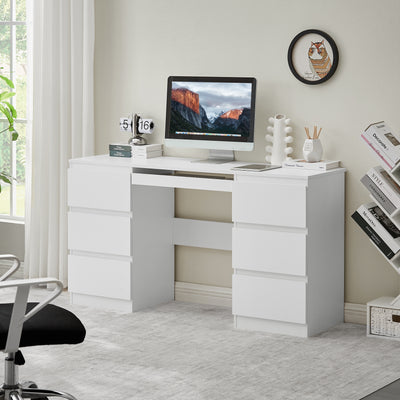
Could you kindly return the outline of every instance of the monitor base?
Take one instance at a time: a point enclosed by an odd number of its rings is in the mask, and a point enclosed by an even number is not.
[[[203,163],[218,164],[222,164],[231,162],[235,160],[234,150],[222,150],[210,149],[209,152],[209,158],[205,159],[193,160],[190,162],[195,163]]]

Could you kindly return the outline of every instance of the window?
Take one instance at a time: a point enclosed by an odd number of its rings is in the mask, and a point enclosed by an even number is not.
[[[11,79],[15,86],[16,95],[10,99],[17,112],[16,129],[19,134],[17,141],[12,142],[8,131],[0,133],[0,171],[4,171],[12,175],[17,180],[13,180],[11,185],[2,184],[2,192],[0,196],[0,218],[22,219],[24,215],[25,203],[25,151],[27,118],[26,120],[27,64],[27,39],[26,6],[26,0],[0,0],[0,60],[1,74]],[[5,118],[1,114],[0,119],[0,131],[8,126]],[[0,92],[5,89],[0,82]]]

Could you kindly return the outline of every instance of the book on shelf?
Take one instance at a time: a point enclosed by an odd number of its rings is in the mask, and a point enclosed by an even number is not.
[[[390,170],[392,170],[394,168],[395,164],[390,160],[386,158],[385,157],[380,151],[376,149],[368,139],[362,133],[361,137],[365,140],[368,145],[368,146],[381,160],[388,168]]]
[[[394,131],[383,121],[375,123],[368,126],[362,135],[363,139],[368,142],[370,146],[374,149],[376,153],[382,157],[386,164],[390,165],[391,170],[400,160],[400,135]]]
[[[400,230],[396,226],[390,219],[379,207],[376,203],[372,202],[367,204],[360,206],[357,210],[360,215],[366,220],[371,227],[381,238],[389,247],[395,254],[400,250]]]
[[[364,175],[361,179],[361,181],[363,184],[374,198],[380,205],[388,214],[392,214],[396,209],[394,205],[388,198],[379,188],[374,182],[368,175]]]
[[[351,217],[367,235],[369,238],[381,251],[389,260],[393,258],[395,254],[390,248],[382,239],[373,229],[368,223],[361,215],[358,211],[355,211]]]
[[[370,169],[367,174],[376,185],[382,192],[393,204],[396,208],[400,208],[400,187],[383,167],[377,166]]]
[[[295,159],[293,160],[287,160],[282,163],[282,167],[287,168],[294,168],[312,170],[320,170],[324,171],[339,167],[340,165],[340,161],[322,160],[318,162],[307,162],[306,160],[302,159]]]

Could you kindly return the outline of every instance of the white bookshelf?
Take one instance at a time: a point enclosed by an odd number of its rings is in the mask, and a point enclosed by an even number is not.
[[[381,337],[393,339],[400,339],[400,323],[397,319],[400,321],[400,295],[395,298],[391,297],[382,297],[374,300],[367,303],[367,336]],[[400,207],[398,207],[391,213],[389,214],[378,198],[371,193],[366,187],[370,194],[370,198],[378,205],[381,210],[392,222],[400,230]],[[390,259],[386,256],[380,248],[369,238],[371,242],[394,270],[400,275],[400,250]],[[385,162],[379,163],[395,182],[400,186],[400,162],[391,169]],[[382,162],[383,156],[377,154],[375,150],[370,145],[368,146],[378,159]]]

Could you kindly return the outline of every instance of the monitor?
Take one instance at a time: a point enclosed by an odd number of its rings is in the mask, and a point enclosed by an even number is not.
[[[245,77],[204,77],[172,76],[168,79],[166,120],[165,146],[211,149],[210,158],[215,160],[234,159],[234,150],[245,151],[251,151],[254,147],[254,127],[256,79]]]

